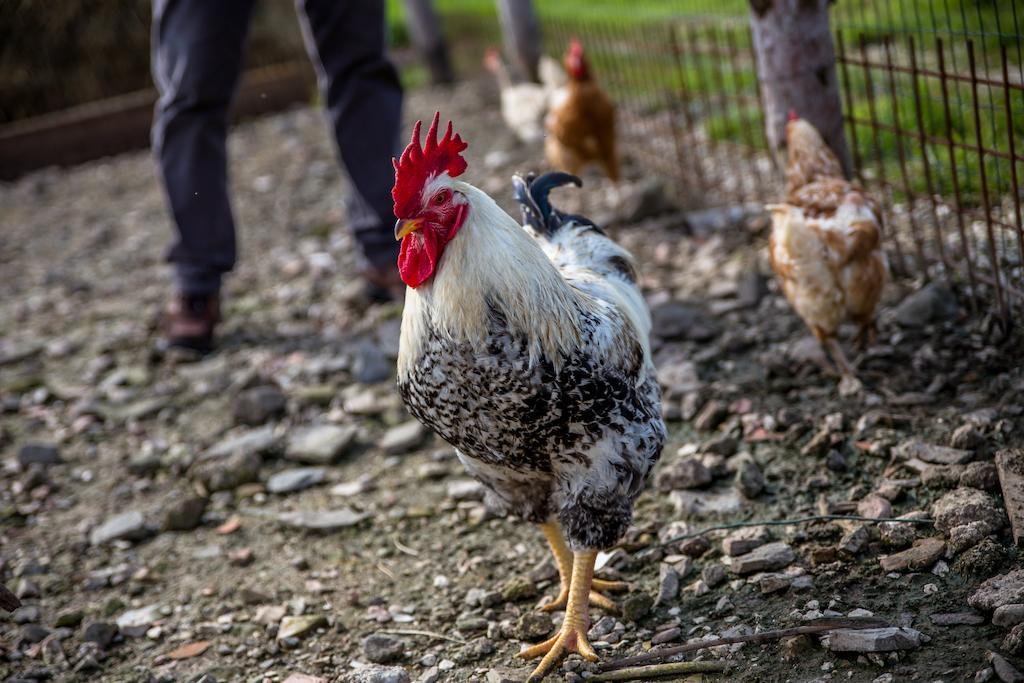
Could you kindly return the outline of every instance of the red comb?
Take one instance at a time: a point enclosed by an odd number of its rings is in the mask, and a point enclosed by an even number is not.
[[[392,192],[395,216],[399,218],[412,218],[418,211],[420,194],[428,180],[445,172],[451,177],[456,177],[466,171],[467,163],[460,153],[469,146],[458,134],[453,134],[452,123],[449,121],[443,137],[438,141],[437,134],[439,119],[439,111],[434,116],[423,146],[420,145],[421,121],[417,121],[413,130],[411,141],[399,159],[392,159],[395,170],[395,182]]]
[[[581,42],[576,38],[571,38],[569,48],[569,52],[572,53],[583,54],[583,47]]]
[[[799,117],[795,109],[789,109],[788,116],[787,120],[791,122],[794,121],[799,120]]]

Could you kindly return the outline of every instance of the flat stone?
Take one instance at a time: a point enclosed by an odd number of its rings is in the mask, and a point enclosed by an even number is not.
[[[745,554],[731,558],[730,567],[733,572],[739,575],[744,575],[762,571],[768,571],[783,568],[795,561],[795,554],[790,546],[783,542],[774,542],[760,546]]]
[[[1024,449],[1006,449],[997,453],[995,460],[1004,501],[1010,521],[1013,539],[1018,546],[1024,545]]]
[[[339,683],[410,683],[410,677],[408,673],[402,667],[375,665],[371,664],[360,668],[347,674],[340,679]]]
[[[82,639],[86,642],[96,643],[99,647],[104,649],[108,647],[118,633],[118,626],[108,622],[91,622],[84,628]]]
[[[893,448],[891,453],[897,458],[903,460],[910,460],[916,458],[927,463],[942,465],[951,465],[964,464],[970,461],[973,456],[971,451],[931,444],[918,440],[911,439],[903,442]]]
[[[989,494],[976,489],[961,487],[946,494],[936,501],[931,508],[932,517],[938,530],[946,532],[953,528],[973,522],[980,522],[992,532],[1001,529],[1005,523],[1004,511]]]
[[[26,605],[16,609],[11,615],[11,619],[17,624],[32,623],[40,621],[41,614],[39,608],[34,605]]]
[[[847,531],[841,538],[836,547],[838,552],[851,557],[855,556],[861,552],[866,546],[870,538],[870,533],[866,524],[857,524]]]
[[[391,428],[385,433],[379,443],[379,447],[388,454],[405,454],[415,449],[422,444],[429,431],[417,420],[411,420]]]
[[[279,626],[277,637],[278,641],[293,637],[302,638],[308,635],[316,629],[327,625],[327,618],[323,615],[301,615],[297,616],[287,616],[282,619]]]
[[[199,460],[219,459],[236,453],[261,455],[273,450],[277,444],[277,439],[274,434],[273,427],[268,425],[260,428],[251,430],[222,440],[203,453]]]
[[[676,301],[669,301],[651,308],[652,324],[652,334],[667,340],[679,340],[686,339],[694,341],[706,341],[718,335],[720,330],[720,324],[699,306]]]
[[[873,519],[887,518],[892,516],[892,505],[887,499],[875,494],[870,494],[860,501],[857,506],[857,514],[861,516]]]
[[[277,515],[278,521],[288,526],[315,531],[331,531],[354,526],[370,517],[370,513],[361,513],[346,507],[332,510],[306,510],[281,513]]]
[[[276,473],[269,478],[266,485],[267,490],[272,493],[290,493],[311,487],[322,483],[326,477],[326,470],[322,467],[304,467],[289,469]]]
[[[17,458],[19,465],[24,468],[34,465],[50,466],[60,464],[64,462],[57,447],[50,444],[31,443],[23,446],[18,451]]]
[[[912,628],[904,627],[887,627],[874,629],[840,629],[828,632],[828,650],[835,652],[860,652],[865,653],[915,649],[921,645],[921,633]]]
[[[361,384],[372,384],[388,379],[392,374],[393,364],[376,344],[368,343],[362,343],[357,348],[354,355],[351,372],[354,380]]]
[[[729,416],[728,406],[723,402],[716,400],[711,400],[706,403],[694,420],[694,427],[700,431],[711,431],[718,427]]]
[[[153,604],[144,607],[127,611],[120,615],[116,620],[117,626],[121,633],[127,637],[142,637],[153,623],[163,618],[161,606],[157,604]]]
[[[992,623],[998,626],[1005,627],[1011,627],[1017,624],[1024,622],[1024,604],[1017,603],[1015,604],[1004,604],[995,609],[993,614]]]
[[[1000,485],[1000,481],[998,471],[996,465],[991,462],[980,462],[972,462],[965,465],[959,477],[959,485],[965,487],[974,488],[990,492],[996,491]],[[1021,457],[1024,457],[1024,451],[1022,451]]]
[[[628,621],[636,621],[647,615],[650,611],[654,603],[654,599],[649,594],[642,592],[630,594],[621,604],[622,618]]]
[[[286,408],[287,400],[285,396],[276,385],[263,385],[244,390],[237,398],[234,408],[234,418],[237,423],[252,426],[257,426],[284,414]]]
[[[532,611],[526,611],[518,618],[516,626],[516,633],[520,640],[531,642],[547,637],[552,632],[553,626],[550,616],[544,613]]]
[[[1020,683],[1024,682],[1024,675],[1009,662],[1005,657],[994,652],[989,652],[988,659],[996,674],[1003,683]]]
[[[393,662],[402,658],[405,648],[405,643],[399,639],[386,634],[376,633],[367,636],[362,642],[363,653],[369,661],[380,664]]]
[[[767,543],[771,540],[767,527],[760,526],[744,527],[731,532],[722,541],[723,552],[728,556],[733,557],[745,554]]]
[[[110,518],[100,525],[92,529],[90,533],[90,543],[94,546],[100,546],[118,540],[139,541],[153,534],[152,530],[147,526],[146,521],[142,513],[136,510],[122,513]]]
[[[917,328],[922,327],[934,320],[948,319],[957,315],[959,308],[955,295],[948,287],[935,283],[929,283],[919,290],[908,295],[894,309],[895,320],[904,327]]]
[[[954,557],[964,551],[975,546],[983,541],[991,532],[989,523],[981,521],[975,521],[951,528],[948,532],[947,553],[949,557]]]
[[[984,616],[975,612],[959,612],[957,613],[946,613],[930,615],[929,619],[934,625],[943,626],[976,625],[984,624],[986,620]]]
[[[479,482],[473,479],[456,479],[448,483],[446,487],[446,495],[456,501],[478,501],[483,500],[485,492],[483,485]]]
[[[687,457],[665,464],[658,472],[655,479],[658,490],[667,491],[698,488],[706,487],[713,479],[711,472],[700,459],[693,457]]]
[[[190,489],[177,488],[170,491],[162,497],[155,509],[161,531],[186,531],[194,529],[200,525],[207,506],[207,498],[200,496]]]
[[[657,645],[664,644],[678,640],[681,636],[682,632],[679,627],[670,627],[655,634],[651,639],[651,645]]]
[[[968,604],[977,609],[987,612],[991,612],[1003,605],[1024,603],[1024,569],[1018,569],[1008,573],[993,577],[983,582],[968,599]]]
[[[316,425],[296,430],[290,437],[286,448],[285,457],[291,460],[310,464],[325,465],[335,463],[355,440],[359,429],[354,425]]]
[[[259,477],[259,472],[262,462],[261,456],[255,452],[241,450],[221,458],[200,462],[195,470],[194,475],[209,491],[213,492],[231,490],[243,485],[257,481]]]
[[[679,572],[671,565],[662,563],[660,567],[659,574],[659,587],[657,597],[654,602],[655,606],[668,604],[676,598],[679,592],[681,578]]]
[[[735,512],[742,508],[743,502],[741,495],[734,488],[723,491],[672,491],[669,495],[670,502],[674,505],[677,515],[682,516],[701,517],[715,515],[722,515]]]
[[[282,683],[328,683],[326,678],[299,673],[291,673]]]
[[[880,558],[881,568],[886,571],[916,571],[925,569],[931,566],[943,556],[946,546],[945,541],[941,538],[927,538],[918,540],[910,549]]]

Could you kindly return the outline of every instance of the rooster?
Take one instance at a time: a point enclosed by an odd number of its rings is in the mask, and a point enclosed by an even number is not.
[[[572,40],[563,62],[569,78],[568,83],[554,92],[545,124],[549,136],[545,140],[545,152],[548,162],[553,168],[577,174],[588,164],[597,163],[614,183],[619,179],[619,162],[616,146],[615,105],[593,78],[580,41]]]
[[[555,557],[561,580],[560,594],[545,609],[567,608],[559,634],[520,653],[525,659],[545,655],[529,680],[541,680],[569,651],[597,660],[587,639],[590,603],[610,610],[614,605],[602,592],[626,589],[624,584],[593,579],[597,551],[615,545],[631,523],[633,503],[660,454],[666,434],[660,411],[660,390],[654,378],[649,343],[650,317],[638,288],[632,257],[585,217],[565,215],[550,206],[548,195],[554,187],[581,181],[566,173],[549,173],[535,179],[513,178],[515,193],[527,223],[523,227],[480,189],[457,179],[468,167],[461,153],[468,145],[449,126],[439,141],[437,114],[421,147],[419,122],[415,125],[411,142],[395,165],[394,205],[396,238],[400,240],[399,273],[408,286],[402,322],[398,366],[398,389],[410,413],[454,446],[463,465],[487,489],[490,504],[509,515],[539,525]]]
[[[565,83],[566,75],[556,61],[546,56],[540,57],[539,70],[541,83],[526,82],[514,83],[498,50],[493,47],[486,52],[485,65],[495,76],[500,89],[501,113],[506,124],[523,143],[530,144],[538,142],[544,137],[544,122],[553,93]]]
[[[786,173],[786,203],[768,206],[772,216],[772,230],[769,243],[769,258],[787,299],[815,336],[831,354],[846,381],[856,380],[856,373],[835,338],[842,320],[850,318],[860,326],[857,340],[862,347],[873,341],[875,333],[874,315],[886,278],[886,261],[881,249],[881,228],[878,208],[860,186],[844,179],[839,161],[812,125],[791,113],[785,130],[789,157]]]

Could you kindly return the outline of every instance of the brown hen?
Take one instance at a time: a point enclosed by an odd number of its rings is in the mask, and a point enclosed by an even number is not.
[[[835,338],[839,325],[848,318],[859,324],[858,342],[863,346],[873,341],[875,312],[886,278],[886,263],[881,247],[881,225],[877,206],[859,185],[844,179],[839,161],[810,123],[791,115],[786,131],[789,160],[786,172],[786,203],[769,206],[772,216],[772,230],[769,242],[769,255],[772,267],[789,302],[833,358],[844,377],[854,378],[856,373]]]

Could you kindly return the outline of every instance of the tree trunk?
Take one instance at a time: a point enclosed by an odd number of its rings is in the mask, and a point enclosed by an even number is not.
[[[428,67],[433,84],[453,83],[454,79],[446,42],[441,27],[441,23],[434,9],[432,0],[404,0],[407,26],[413,43]]]
[[[752,28],[759,80],[765,114],[766,135],[773,153],[780,154],[785,145],[784,131],[788,113],[792,110],[817,128],[826,142],[837,155],[847,176],[852,172],[852,165],[843,127],[842,108],[835,65],[835,55],[828,17],[829,0],[750,0]]]
[[[519,78],[539,83],[538,64],[541,50],[540,26],[531,0],[497,0],[503,37],[507,53],[511,59],[513,73]]]

